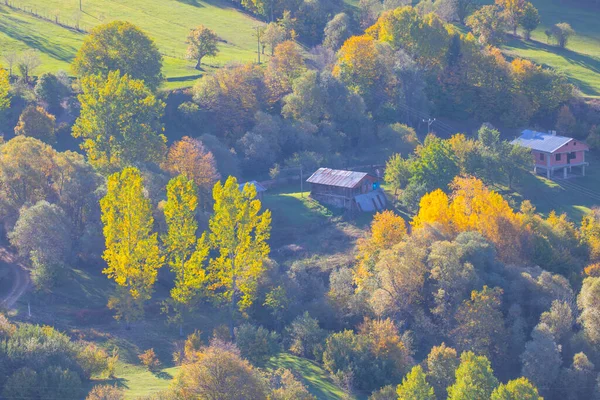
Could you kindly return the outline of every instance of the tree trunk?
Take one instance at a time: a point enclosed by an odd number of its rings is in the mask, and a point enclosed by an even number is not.
[[[199,57],[196,64],[195,68],[196,70],[200,70],[201,62],[202,57]]]
[[[232,282],[232,293],[230,305],[230,318],[229,325],[230,335],[232,342],[235,342],[235,337],[234,328],[235,320],[234,322],[235,317],[236,297],[236,293],[237,289],[236,284],[236,278],[234,275]]]
[[[183,326],[181,322],[179,325],[179,333],[180,337],[183,337],[184,336],[183,331]]]

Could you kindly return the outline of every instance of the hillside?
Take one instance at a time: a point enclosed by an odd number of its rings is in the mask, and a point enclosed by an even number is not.
[[[167,88],[189,86],[189,82],[200,76],[201,72],[194,69],[192,62],[185,60],[186,38],[189,29],[202,24],[216,31],[223,41],[220,45],[220,54],[215,58],[207,58],[204,62],[213,68],[235,61],[243,62],[255,59],[256,39],[253,35],[253,27],[260,22],[219,0],[202,1],[190,0],[83,0],[83,13],[78,12],[78,1],[56,0],[11,0],[9,3],[21,9],[32,10],[38,14],[53,18],[58,17],[59,21],[71,26],[76,25],[76,19],[80,18],[80,27],[88,31],[96,25],[113,20],[127,20],[139,26],[155,40],[164,58],[163,72],[167,78]],[[36,72],[40,73],[48,71],[69,70],[69,65],[81,45],[85,34],[68,29],[2,4],[0,8],[0,56],[12,51],[21,51],[27,48],[34,48],[40,52],[42,65]]]
[[[501,48],[507,55],[527,58],[539,64],[552,67],[565,73],[573,83],[577,85],[586,97],[600,97],[600,25],[598,21],[599,10],[564,3],[559,0],[530,0],[539,11],[541,22],[540,26],[533,32],[531,41],[512,38]],[[571,39],[566,49],[561,49],[548,43],[544,32],[558,22],[568,22],[576,32],[576,36]]]

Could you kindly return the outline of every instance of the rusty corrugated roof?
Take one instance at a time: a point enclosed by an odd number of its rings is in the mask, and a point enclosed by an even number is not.
[[[353,188],[358,185],[363,178],[368,175],[367,173],[342,170],[335,170],[327,168],[320,168],[310,176],[306,181],[310,183],[347,188]]]

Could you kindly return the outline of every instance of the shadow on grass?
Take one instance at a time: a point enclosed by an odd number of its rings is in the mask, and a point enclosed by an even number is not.
[[[204,75],[202,74],[195,74],[197,75],[192,75],[176,77],[167,78],[166,81],[169,82],[183,82],[192,81],[202,77]]]
[[[201,3],[196,0],[176,0],[181,3],[182,3],[196,7],[198,7],[200,8],[205,6],[201,4]]]
[[[593,56],[576,52],[567,48],[563,49],[549,44],[534,40],[527,41],[513,38],[506,44],[510,47],[519,50],[539,50],[562,57],[571,64],[587,69],[597,74],[600,74],[600,59],[593,57]],[[592,92],[597,95],[599,94],[598,89],[593,87],[586,83],[576,79],[572,79],[578,84],[583,91],[588,92]],[[552,66],[546,65],[548,67]]]
[[[2,32],[14,40],[19,41],[30,47],[50,56],[55,59],[70,63],[78,49],[68,46],[63,43],[60,46],[51,44],[46,37],[36,34],[36,29],[31,26],[31,23],[13,17],[8,15],[4,15],[0,21],[0,32]]]
[[[172,375],[167,372],[163,371],[158,371],[160,372],[155,373],[155,376],[160,379],[170,380],[174,377]]]

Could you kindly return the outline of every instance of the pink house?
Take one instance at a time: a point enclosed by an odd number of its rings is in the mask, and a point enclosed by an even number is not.
[[[564,179],[574,166],[581,170],[581,175],[585,177],[585,168],[588,164],[585,160],[585,152],[589,151],[589,147],[584,143],[578,140],[569,137],[559,136],[554,133],[543,133],[530,130],[523,130],[522,135],[510,143],[515,144],[531,149],[535,159],[534,170],[536,173],[540,170],[545,171],[548,178],[554,177],[554,171],[562,171]]]

